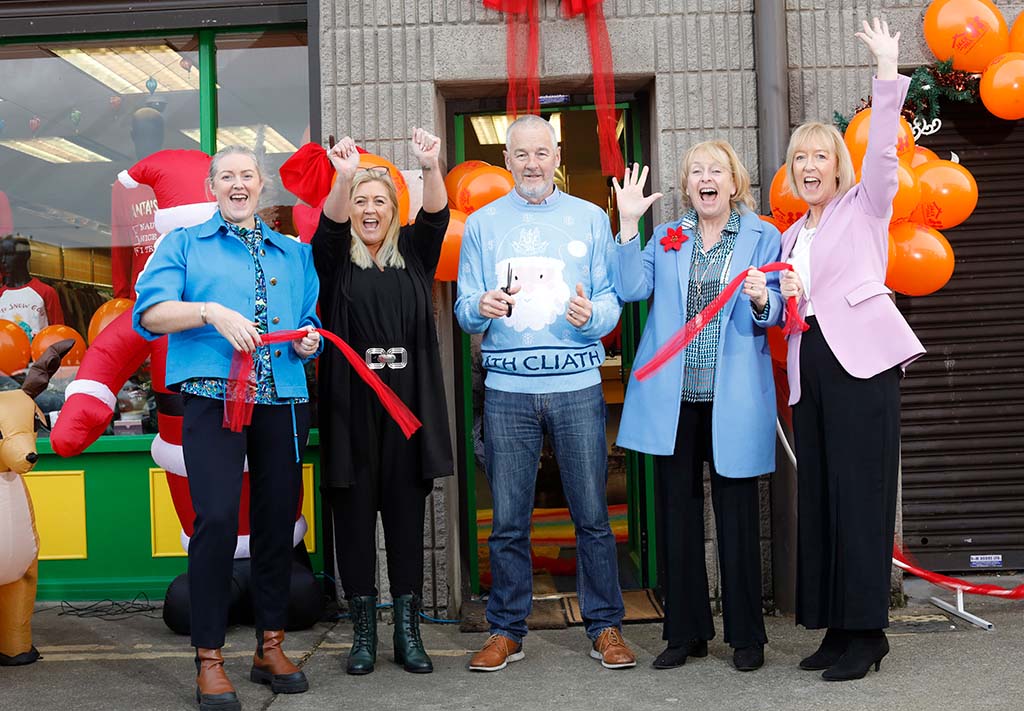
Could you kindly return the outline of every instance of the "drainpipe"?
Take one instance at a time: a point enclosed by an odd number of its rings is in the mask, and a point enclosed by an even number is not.
[[[789,116],[788,51],[786,28],[785,0],[754,0],[754,44],[759,135],[759,157],[762,213],[767,213],[768,209],[771,180],[779,166],[783,163],[790,133]]]
[[[786,28],[785,0],[754,0],[754,43],[759,136],[758,153],[760,170],[761,212],[768,213],[771,181],[775,172],[783,162],[790,133],[789,118],[788,52]],[[771,558],[774,602],[777,609],[785,614],[795,612],[795,591],[797,519],[796,470],[786,453],[788,449],[781,440],[786,437],[791,446],[791,435],[779,423],[776,472],[771,478]]]

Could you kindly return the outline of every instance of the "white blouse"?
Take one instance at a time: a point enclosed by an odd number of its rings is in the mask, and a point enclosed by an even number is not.
[[[804,226],[800,231],[789,258],[794,270],[799,276],[803,286],[804,297],[807,301],[806,310],[803,315],[805,318],[814,314],[813,304],[810,297],[811,291],[811,242],[817,228]]]

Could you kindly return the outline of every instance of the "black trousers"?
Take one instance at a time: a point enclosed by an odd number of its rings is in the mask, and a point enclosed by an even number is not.
[[[191,638],[193,646],[205,648],[223,647],[228,617],[233,556],[236,546],[244,461],[248,455],[250,490],[250,521],[251,589],[257,630],[282,630],[286,623],[292,559],[293,533],[301,488],[301,465],[296,460],[296,432],[300,458],[304,451],[309,427],[308,404],[294,404],[295,427],[293,431],[292,405],[255,405],[251,424],[236,434],[223,427],[224,403],[220,400],[184,395],[183,448],[191,498],[195,513],[194,533],[188,547],[188,573],[191,608]]]
[[[729,478],[720,476],[714,469],[711,430],[712,404],[682,402],[674,455],[655,457],[657,542],[660,552],[666,615],[662,635],[670,646],[681,646],[692,640],[711,640],[715,634],[708,592],[704,539],[705,531],[703,465],[706,460],[710,466],[712,503],[714,507],[722,589],[724,641],[735,648],[766,642],[761,593],[758,478]]]
[[[793,409],[798,476],[798,532],[796,622],[810,629],[831,628],[851,630],[873,630],[887,627],[893,542],[898,481],[900,421],[899,369],[895,367],[868,379],[857,379],[841,367],[825,340],[813,316],[800,345],[801,398]]]

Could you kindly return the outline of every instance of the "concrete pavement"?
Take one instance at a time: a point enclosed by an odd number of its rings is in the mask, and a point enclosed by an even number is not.
[[[531,633],[525,644],[526,658],[495,674],[471,673],[465,669],[470,655],[487,637],[483,634],[461,634],[455,625],[424,624],[423,637],[436,666],[433,675],[410,675],[391,662],[391,627],[383,622],[377,670],[371,675],[351,678],[342,671],[352,632],[348,622],[320,623],[314,629],[289,635],[285,646],[310,677],[311,690],[303,695],[277,696],[247,680],[254,639],[251,628],[231,628],[225,652],[229,674],[238,687],[245,709],[308,709],[397,710],[502,709],[592,711],[628,709],[823,710],[851,711],[960,709],[1017,710],[1024,707],[1024,603],[969,597],[971,609],[997,625],[991,633],[945,617],[919,599],[933,592],[925,583],[914,588],[910,607],[895,611],[889,637],[892,649],[879,674],[872,671],[861,682],[825,683],[816,673],[799,671],[797,661],[816,647],[818,634],[795,628],[790,617],[766,618],[769,640],[764,669],[740,674],[731,668],[731,651],[718,639],[710,644],[710,655],[675,670],[654,671],[649,664],[662,647],[659,624],[628,625],[624,634],[640,657],[637,669],[606,671],[587,655],[588,643],[581,627]],[[60,614],[60,607],[42,604],[35,618],[36,642],[46,659],[25,668],[0,668],[0,710],[59,711],[103,709],[194,710],[192,652],[185,639],[169,633],[158,616],[134,615],[115,622]]]

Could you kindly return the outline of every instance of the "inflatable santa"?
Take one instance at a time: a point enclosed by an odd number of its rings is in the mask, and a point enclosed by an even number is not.
[[[80,453],[104,432],[113,415],[117,393],[130,376],[151,356],[152,387],[156,395],[159,434],[155,437],[150,451],[154,460],[165,471],[168,487],[181,527],[182,546],[187,552],[195,515],[190,496],[182,448],[182,406],[180,394],[170,391],[165,383],[167,336],[150,343],[133,330],[130,310],[111,322],[89,346],[76,378],[66,390],[66,401],[50,436],[54,452],[66,458]],[[211,157],[198,150],[163,150],[146,157],[117,177],[127,189],[146,184],[155,192],[157,205],[153,220],[163,240],[172,229],[203,223],[218,209],[206,187]],[[309,627],[319,618],[323,600],[302,541],[308,528],[299,503],[293,534],[297,563],[293,565],[288,629]],[[235,596],[232,607],[232,621],[246,621],[249,609],[249,479],[246,465],[239,511],[239,528],[235,553]],[[168,588],[163,612],[165,624],[182,635],[189,633],[189,605],[186,573],[181,575]]]

